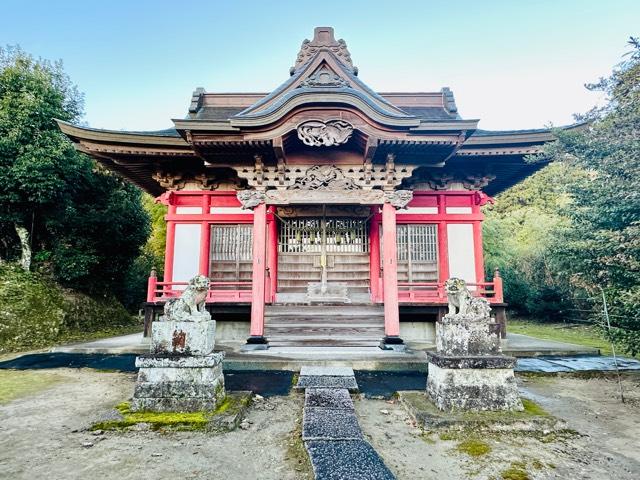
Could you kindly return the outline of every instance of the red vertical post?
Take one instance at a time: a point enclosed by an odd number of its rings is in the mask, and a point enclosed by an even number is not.
[[[382,209],[383,253],[383,269],[384,273],[383,277],[384,299],[385,331],[385,343],[403,343],[400,338],[398,288],[397,281],[397,256],[396,233],[396,210],[394,206],[389,203],[385,202]]]
[[[494,279],[493,277],[494,287],[494,301],[497,303],[504,303],[503,282],[500,273],[497,268],[494,273]]]
[[[484,266],[482,236],[482,223],[479,221],[474,221],[473,224],[474,253],[475,266],[476,282],[483,283],[485,278]]]
[[[155,268],[152,269],[148,278],[147,293],[147,302],[155,302],[155,293],[157,286],[157,276]]]
[[[374,207],[373,215],[370,221],[369,235],[370,247],[370,280],[371,298],[372,302],[377,302],[381,300],[379,288],[380,280],[380,237],[379,222],[375,215],[377,212],[378,207]]]
[[[164,277],[163,278],[164,282],[172,282],[173,278],[174,253],[175,247],[175,221],[169,220],[167,223],[165,253]],[[168,210],[168,215],[174,216],[176,212],[176,205],[169,205]],[[172,290],[171,286],[166,286],[163,290]]]
[[[250,336],[247,343],[265,343],[264,334],[265,280],[266,258],[266,205],[263,202],[254,208],[253,221],[253,261],[252,284],[252,294]]]
[[[269,291],[267,294],[268,302],[274,302],[277,290],[277,271],[278,249],[278,234],[275,213],[275,207],[269,207],[269,217],[267,225],[268,229],[268,245],[267,249],[268,255],[267,265],[269,270]]]
[[[438,223],[438,251],[439,283],[445,282],[449,277],[449,264],[448,239],[447,222],[443,220]],[[445,195],[438,195],[438,213],[440,217],[446,214]]]
[[[200,250],[199,265],[199,274],[209,277],[210,241],[210,232],[209,223],[206,221],[202,221],[201,224]],[[210,206],[210,196],[204,193],[201,200],[202,210],[202,215],[206,215],[209,214]]]

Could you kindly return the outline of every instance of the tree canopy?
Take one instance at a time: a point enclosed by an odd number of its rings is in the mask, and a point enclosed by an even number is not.
[[[522,313],[555,319],[581,312],[604,327],[602,294],[608,301],[612,330],[604,330],[622,344],[628,353],[640,353],[640,42],[631,38],[631,50],[623,62],[613,69],[612,75],[586,87],[607,93],[606,105],[576,117],[585,123],[584,128],[576,130],[555,130],[557,141],[549,145],[539,160],[554,162],[538,173],[498,197],[497,205],[488,209],[485,227],[485,243],[488,267],[501,267],[504,271],[507,299]]]
[[[142,205],[141,191],[114,174],[102,168],[87,156],[76,151],[71,143],[58,128],[55,119],[76,122],[81,120],[83,112],[83,98],[64,71],[62,64],[34,58],[15,46],[0,50],[0,207],[0,258],[7,260],[21,259],[22,267],[29,270],[32,255],[37,268],[51,272],[61,283],[90,293],[122,295],[128,271],[149,234],[149,218]]]

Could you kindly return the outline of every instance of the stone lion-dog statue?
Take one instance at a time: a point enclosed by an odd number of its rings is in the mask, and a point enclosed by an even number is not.
[[[188,285],[179,297],[169,299],[165,304],[164,308],[165,320],[172,321],[202,321],[210,319],[210,315],[205,308],[205,302],[209,286],[209,278],[203,275],[197,275],[190,280]]]
[[[468,315],[483,318],[487,318],[490,316],[491,308],[488,301],[484,298],[478,297],[473,297],[468,289],[464,280],[459,278],[451,278],[446,281],[444,286],[448,299],[448,314],[453,315],[457,314],[462,315]]]

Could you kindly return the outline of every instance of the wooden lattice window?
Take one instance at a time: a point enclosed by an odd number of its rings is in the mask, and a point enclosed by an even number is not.
[[[398,282],[438,282],[438,256],[437,233],[437,224],[400,224],[396,226]]]
[[[238,224],[236,225],[212,225],[210,241],[210,277],[213,282],[251,282],[252,274],[252,224]],[[231,285],[226,287],[215,287],[235,289],[239,287]]]
[[[349,218],[317,218],[308,218],[284,219],[280,227],[279,242],[279,253],[295,253],[318,254],[322,253],[322,245],[324,240],[327,254],[367,253],[369,249],[366,220]]]

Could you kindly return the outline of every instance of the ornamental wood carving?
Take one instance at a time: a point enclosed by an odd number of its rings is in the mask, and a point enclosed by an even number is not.
[[[236,195],[242,206],[242,209],[252,209],[261,204],[265,202],[265,193],[257,190],[245,190],[239,191]]]
[[[300,84],[297,88],[306,87],[316,88],[333,87],[335,88],[340,87],[349,87],[351,84],[325,65],[323,65],[315,71],[315,72],[302,82]]]
[[[356,190],[362,188],[355,184],[353,180],[346,177],[340,168],[332,165],[315,165],[307,170],[304,177],[298,179],[289,189],[314,190]]]
[[[246,181],[249,187],[260,189],[268,189],[275,188],[281,190],[291,189],[296,184],[302,181],[307,175],[309,168],[295,165],[288,165],[280,160],[276,166],[268,166],[263,164],[251,166],[237,166],[231,167],[236,171],[239,178]],[[412,165],[401,165],[395,166],[383,165],[359,164],[361,165],[341,166],[340,170],[343,176],[359,188],[366,190],[377,188],[391,189],[399,186],[403,180],[411,176],[416,167]],[[331,167],[326,164],[321,167]]]
[[[413,192],[409,190],[398,190],[392,191],[384,192],[384,202],[389,203],[396,208],[402,208],[406,207],[413,197]]]
[[[335,146],[343,144],[347,142],[353,133],[353,126],[348,122],[341,120],[329,120],[325,122],[317,120],[311,120],[302,123],[297,128],[298,137],[305,145],[312,146]]]
[[[346,42],[342,39],[336,40],[334,36],[334,30],[330,27],[318,27],[314,29],[314,36],[313,40],[306,39],[303,41],[295,63],[295,69],[308,62],[320,49],[325,48],[329,50],[343,63],[353,68],[351,56],[347,48]]]

